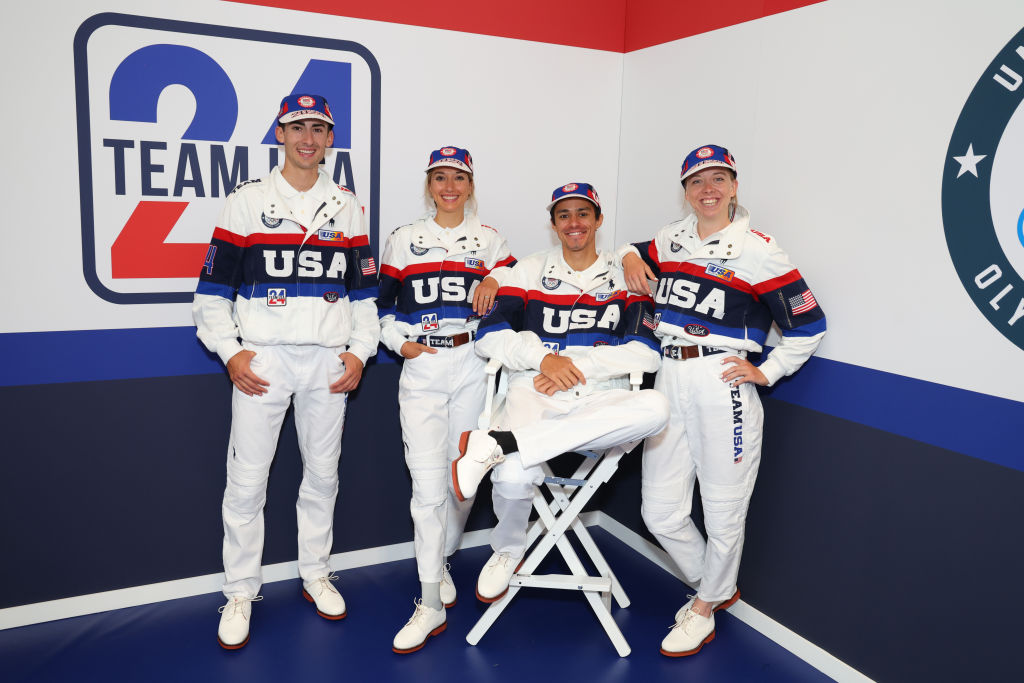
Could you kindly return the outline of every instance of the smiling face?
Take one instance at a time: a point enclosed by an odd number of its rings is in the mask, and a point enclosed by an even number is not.
[[[563,253],[567,258],[570,254],[591,254],[596,256],[596,231],[602,225],[604,216],[597,216],[594,204],[587,200],[575,196],[558,202],[553,208],[553,229],[562,245]]]
[[[447,215],[462,216],[465,205],[472,194],[473,188],[473,180],[470,174],[462,170],[450,167],[438,167],[428,171],[427,189],[436,206],[439,215]]]
[[[324,158],[327,148],[333,144],[333,132],[327,123],[318,119],[302,119],[277,126],[275,130],[277,141],[285,147],[285,166],[282,172],[302,172],[317,171],[319,162]]]
[[[729,223],[729,208],[731,200],[736,196],[738,184],[732,172],[724,167],[711,167],[694,174],[685,180],[685,198],[692,207],[701,223],[717,227],[723,227]]]

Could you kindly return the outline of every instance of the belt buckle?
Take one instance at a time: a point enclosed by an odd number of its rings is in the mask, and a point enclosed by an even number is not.
[[[669,346],[669,356],[671,359],[680,360],[682,359],[682,347],[677,345]]]

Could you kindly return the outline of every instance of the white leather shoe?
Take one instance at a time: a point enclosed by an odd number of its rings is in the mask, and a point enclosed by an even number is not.
[[[444,564],[442,579],[440,585],[440,598],[446,609],[455,606],[457,599],[457,592],[449,572],[450,572],[450,564]]]
[[[307,600],[315,605],[318,615],[329,620],[339,620],[344,618],[347,614],[345,602],[343,598],[331,582],[337,580],[338,576],[333,573],[308,582],[304,582],[302,594]]]
[[[737,588],[733,595],[728,599],[724,601],[713,603],[712,613],[731,607],[740,597],[740,592]],[[679,609],[675,615],[676,622],[680,621],[686,612],[694,602],[696,596],[688,595],[689,600]]]
[[[493,553],[479,574],[476,591],[478,599],[486,603],[494,602],[502,598],[507,591],[511,577],[522,563],[523,556],[513,556],[508,552]]]
[[[262,595],[251,598],[239,596],[233,596],[218,610],[221,615],[218,630],[218,641],[221,647],[230,650],[239,649],[246,645],[249,640],[249,635],[251,616],[251,602],[263,600]]]
[[[463,432],[459,443],[460,456],[452,462],[452,482],[454,491],[459,501],[466,501],[475,495],[480,482],[488,471],[496,465],[504,461],[505,457],[494,438],[482,430]]]
[[[660,650],[661,654],[671,657],[682,657],[696,654],[707,643],[714,639],[715,635],[714,612],[708,617],[704,617],[691,610],[687,609],[681,619],[676,622],[662,642]]]
[[[444,607],[439,610],[435,610],[423,604],[421,599],[415,601],[416,608],[411,618],[396,635],[393,642],[393,651],[400,654],[405,654],[417,651],[422,648],[429,637],[438,635],[446,629],[446,613]]]

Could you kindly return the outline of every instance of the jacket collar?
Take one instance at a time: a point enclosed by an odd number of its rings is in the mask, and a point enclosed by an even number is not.
[[[433,216],[426,217],[415,223],[410,237],[413,245],[420,248],[443,248],[454,254],[469,253],[485,249],[488,243],[485,229],[475,214],[466,214],[463,221],[464,236],[455,242],[451,247],[434,235],[427,225]]]
[[[309,233],[312,233],[330,222],[346,205],[351,200],[352,194],[340,188],[333,182],[325,170],[320,168],[317,183],[322,185],[324,199],[313,218],[306,227]],[[267,181],[268,191],[264,199],[263,214],[270,219],[284,219],[300,224],[293,216],[278,188],[278,182],[286,182],[281,175],[279,167],[275,167],[271,172]]]
[[[678,244],[688,252],[687,258],[733,259],[740,256],[744,247],[746,233],[749,228],[749,213],[741,206],[737,206],[733,221],[726,227],[710,236],[707,240],[702,242],[697,233],[697,220],[694,214],[672,225],[673,229],[669,236],[669,241]]]
[[[598,260],[583,272],[574,271],[565,261],[562,255],[561,247],[556,247],[547,253],[541,274],[543,278],[555,279],[569,283],[584,292],[590,291],[610,282],[624,286],[624,282],[614,283],[619,272],[614,254],[603,250],[598,252]]]

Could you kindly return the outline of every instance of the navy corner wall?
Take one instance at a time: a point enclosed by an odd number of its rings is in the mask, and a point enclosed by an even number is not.
[[[1024,548],[1019,541],[1024,507],[1024,473],[777,399],[765,398],[765,436],[758,482],[751,502],[739,582],[744,601],[873,679],[881,681],[918,681],[1017,680],[1020,674],[1018,609],[1024,604]],[[628,457],[600,503],[604,512],[650,539],[640,516],[640,458],[636,453]],[[669,602],[683,604],[686,590],[683,586]],[[699,501],[694,519],[700,524]]]

